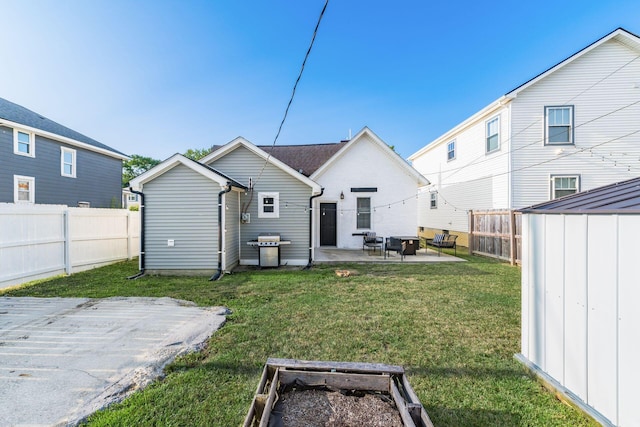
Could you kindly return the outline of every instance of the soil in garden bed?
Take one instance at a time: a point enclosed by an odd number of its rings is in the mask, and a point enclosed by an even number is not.
[[[282,393],[270,417],[269,427],[404,427],[403,423],[399,413],[393,401],[388,395],[376,393],[333,391],[324,389],[315,389],[297,390],[293,389]]]

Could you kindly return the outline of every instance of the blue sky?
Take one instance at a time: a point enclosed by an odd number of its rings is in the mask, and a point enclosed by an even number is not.
[[[324,0],[218,1],[26,0],[0,0],[2,15],[2,59],[0,69],[0,97],[13,101],[126,153],[164,159],[177,152],[225,143],[240,135],[257,144],[272,144]],[[618,27],[640,34],[640,1],[460,1],[438,2],[424,1],[330,0],[311,54],[278,144],[334,143],[367,126],[405,158],[497,98]]]

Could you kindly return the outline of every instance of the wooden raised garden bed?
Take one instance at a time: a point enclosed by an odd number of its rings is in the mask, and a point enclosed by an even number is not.
[[[411,427],[434,427],[426,412],[409,383],[401,366],[363,363],[308,361],[269,358],[264,368],[262,377],[244,423],[244,427],[313,427],[388,426]]]

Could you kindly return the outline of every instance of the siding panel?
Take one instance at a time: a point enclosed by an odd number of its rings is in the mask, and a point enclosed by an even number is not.
[[[217,196],[221,188],[218,184],[180,164],[144,186],[145,199],[146,245],[146,268],[152,270],[211,270],[217,267],[218,226],[217,221]],[[168,247],[168,239],[174,239],[175,247]]]

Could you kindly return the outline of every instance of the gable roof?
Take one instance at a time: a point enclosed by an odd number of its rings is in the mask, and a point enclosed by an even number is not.
[[[311,178],[315,179],[323,174],[327,170],[340,158],[346,154],[357,142],[359,140],[365,136],[367,136],[386,153],[393,162],[408,174],[416,179],[421,186],[427,185],[430,183],[427,179],[408,163],[398,154],[393,150],[372,131],[366,126],[352,138],[352,139],[345,144],[327,161],[314,172],[311,176]]]
[[[0,98],[0,124],[5,124],[9,126],[23,128],[32,132],[73,145],[95,151],[114,157],[122,159],[128,158],[128,156],[106,145],[62,125],[26,108],[2,98]]]
[[[247,189],[244,185],[211,167],[183,156],[182,154],[177,153],[140,175],[130,181],[130,188],[139,189],[146,183],[160,176],[170,170],[179,165],[183,165],[196,172],[218,183],[222,186],[230,185],[240,189]]]
[[[285,163],[274,155],[270,155],[265,151],[242,137],[238,137],[223,146],[216,146],[212,147],[213,151],[203,158],[198,161],[203,164],[208,164],[224,156],[241,146],[244,147],[274,166],[311,187],[315,193],[319,193],[321,191],[321,187],[316,182]]]
[[[485,117],[494,113],[517,97],[521,92],[582,56],[610,40],[614,40],[632,49],[636,50],[640,55],[640,36],[630,32],[620,27],[582,49],[520,85],[510,91],[442,135],[429,143],[410,156],[408,160],[413,160],[428,151],[444,142],[450,140],[451,137]]]
[[[519,210],[524,213],[533,213],[582,214],[586,213],[609,214],[613,213],[620,214],[640,214],[640,177],[600,187],[590,190],[570,195]]]

